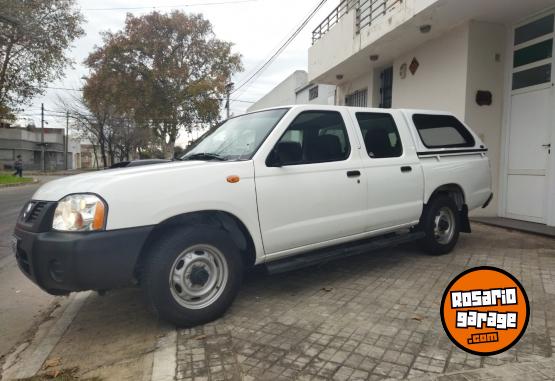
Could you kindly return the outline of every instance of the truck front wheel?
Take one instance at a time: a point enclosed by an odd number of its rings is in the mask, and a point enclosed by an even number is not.
[[[421,228],[425,232],[425,237],[422,241],[422,245],[425,251],[434,255],[440,255],[448,253],[453,249],[458,240],[460,229],[460,222],[458,209],[453,199],[446,195],[438,195],[429,201],[425,208],[420,222]]]
[[[147,301],[151,307],[161,318],[181,327],[189,327],[212,321],[222,316],[231,304],[238,292],[241,283],[243,271],[243,262],[239,251],[225,231],[207,227],[183,230],[176,229],[163,236],[152,246],[144,268],[143,286]]]

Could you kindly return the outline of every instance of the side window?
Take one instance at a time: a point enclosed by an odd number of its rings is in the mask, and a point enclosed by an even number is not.
[[[276,146],[272,155],[277,155],[280,165],[289,165],[306,164],[328,162],[346,160],[350,153],[350,147],[347,133],[345,125],[340,113],[329,111],[307,111],[298,115],[282,136]]]
[[[472,135],[458,119],[449,115],[439,115],[413,114],[413,121],[418,132],[421,140],[427,148],[474,147],[475,141]]]
[[[402,155],[403,150],[401,140],[393,118],[390,114],[384,113],[356,113],[356,117],[363,136],[364,141],[368,155],[372,158],[383,158],[398,157]]]

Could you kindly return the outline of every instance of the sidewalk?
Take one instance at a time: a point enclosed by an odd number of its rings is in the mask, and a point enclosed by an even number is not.
[[[555,240],[473,223],[473,234],[462,234],[455,251],[446,256],[428,256],[412,245],[379,251],[289,273],[272,276],[258,274],[247,277],[238,297],[226,315],[218,321],[191,329],[177,331],[177,380],[225,379],[264,380],[370,380],[399,379],[450,380],[522,379],[543,380],[553,379],[553,354],[555,344]],[[516,345],[504,353],[489,357],[471,355],[459,349],[449,340],[442,327],[439,312],[442,294],[449,282],[463,270],[482,265],[496,266],[507,270],[521,281],[530,299],[531,317],[526,333]]]

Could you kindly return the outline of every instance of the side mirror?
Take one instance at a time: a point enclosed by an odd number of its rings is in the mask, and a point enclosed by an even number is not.
[[[268,167],[280,167],[283,165],[279,152],[278,147],[275,147],[271,152],[268,157],[266,161],[267,168]]]

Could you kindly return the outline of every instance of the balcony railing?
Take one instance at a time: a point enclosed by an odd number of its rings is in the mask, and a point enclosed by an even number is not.
[[[321,38],[335,26],[343,16],[347,14],[353,7],[356,11],[356,33],[358,34],[364,28],[369,26],[380,18],[384,16],[397,5],[403,2],[403,0],[343,0],[314,30],[312,34],[312,42],[313,44]]]
[[[359,2],[355,0],[343,0],[314,30],[312,36],[312,42],[313,44],[318,40],[331,29],[334,25],[338,23],[340,19],[352,9]]]

